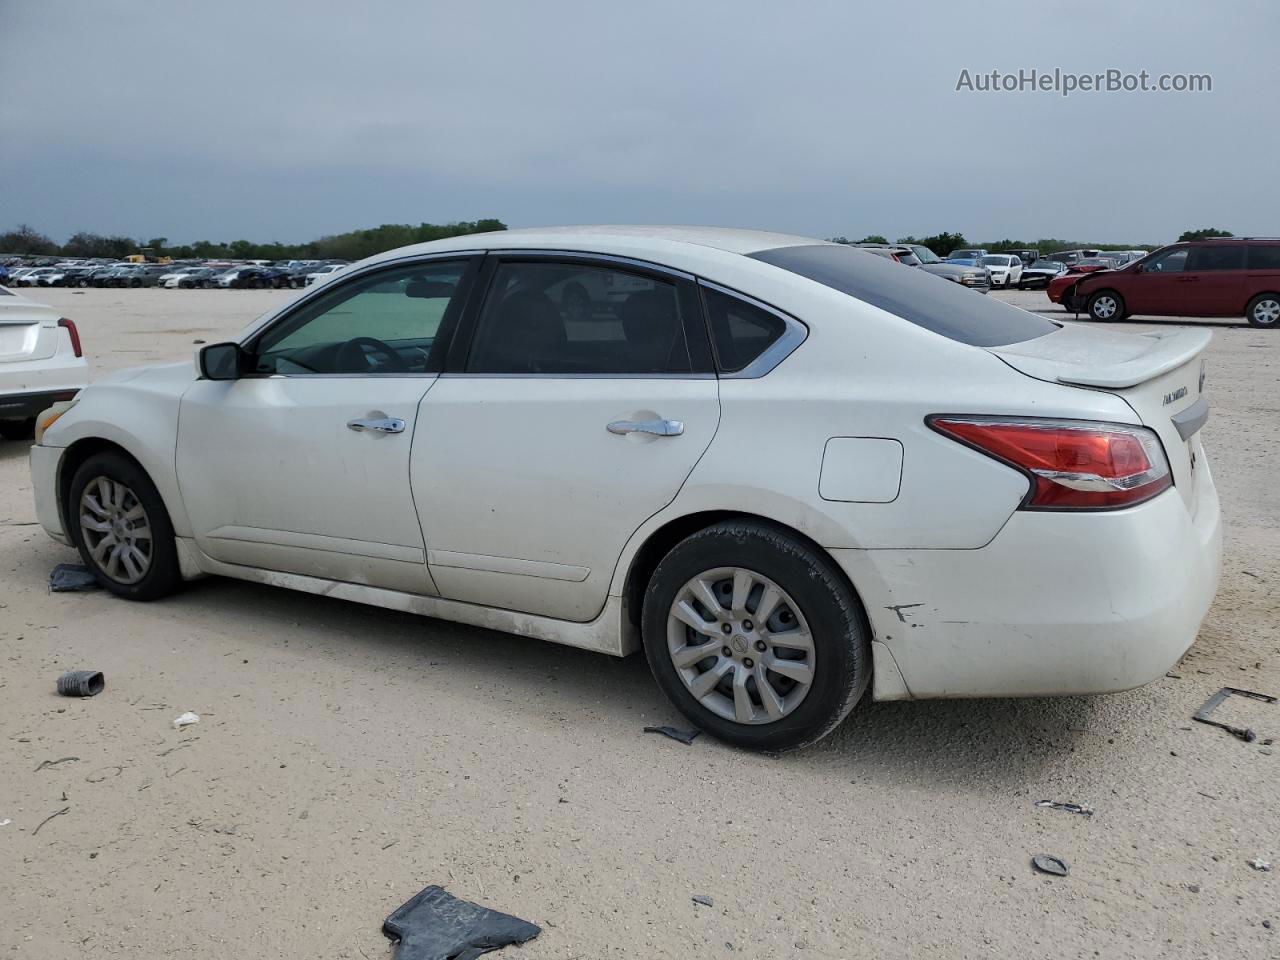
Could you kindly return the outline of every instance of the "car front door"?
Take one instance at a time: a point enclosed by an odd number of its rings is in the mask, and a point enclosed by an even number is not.
[[[625,542],[644,521],[671,502],[709,444],[719,422],[718,388],[696,288],[691,278],[653,267],[588,257],[491,254],[481,283],[487,292],[482,306],[466,323],[450,353],[448,369],[422,401],[412,453],[412,486],[426,538],[430,571],[442,597],[582,622],[599,615]]]
[[[409,485],[410,450],[420,401],[434,383],[443,355],[442,325],[447,331],[461,306],[478,262],[477,258],[422,261],[363,273],[307,299],[245,343],[244,371],[237,380],[197,380],[182,399],[177,456],[179,484],[199,549],[219,561],[424,594],[435,593],[425,562],[425,548]]]
[[[1158,252],[1134,268],[1110,278],[1125,300],[1129,315],[1176,315],[1182,308],[1189,284],[1181,281],[1186,270],[1189,247],[1176,247],[1164,252]],[[1090,287],[1100,286],[1097,282]]]

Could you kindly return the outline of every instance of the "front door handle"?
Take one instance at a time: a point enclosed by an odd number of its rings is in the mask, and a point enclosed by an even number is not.
[[[684,433],[684,422],[675,420],[657,419],[645,421],[615,421],[608,424],[607,429],[611,434],[624,435],[634,433],[641,433],[659,436],[678,436]]]
[[[405,429],[406,423],[403,419],[395,418],[384,418],[380,419],[354,419],[347,422],[347,427],[356,432],[369,431],[388,434],[395,434],[402,433]]]

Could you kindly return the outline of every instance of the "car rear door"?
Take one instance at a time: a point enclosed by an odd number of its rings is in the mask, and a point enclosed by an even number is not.
[[[1187,269],[1179,280],[1185,287],[1181,314],[1189,316],[1240,316],[1244,310],[1245,262],[1246,246],[1237,240],[1193,246],[1189,255]]]
[[[699,301],[692,277],[644,264],[585,255],[513,253],[490,255],[481,284],[488,291],[454,344],[446,371],[422,402],[412,451],[411,484],[428,546],[429,569],[442,597],[582,622],[600,614],[623,545],[643,522],[671,502],[712,439],[719,422],[718,389]]]

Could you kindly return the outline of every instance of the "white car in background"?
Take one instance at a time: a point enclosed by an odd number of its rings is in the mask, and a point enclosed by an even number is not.
[[[92,384],[45,429],[30,458],[38,518],[51,537],[74,546],[105,588],[128,599],[158,599],[199,575],[227,576],[498,629],[620,656],[643,649],[659,686],[694,724],[735,745],[784,750],[828,734],[860,700],[1082,694],[1121,690],[1161,678],[1192,643],[1216,591],[1222,542],[1218,499],[1199,432],[1208,415],[1201,358],[1210,332],[1164,330],[1140,336],[1052,321],[859,249],[800,237],[714,228],[602,227],[515,231],[458,237],[391,251],[355,265],[256,321],[233,341],[202,347],[197,361],[123,371]],[[626,292],[594,303],[588,318],[566,301],[574,287]]]
[[[319,281],[326,280],[333,274],[345,269],[348,265],[346,264],[324,264],[306,275],[306,285],[309,286]]]
[[[39,414],[57,402],[71,400],[88,381],[88,365],[82,354],[77,328],[71,320],[61,317],[58,311],[0,287],[0,438],[19,439],[31,436]]]
[[[991,274],[992,288],[1001,287],[1008,288],[1020,284],[1023,271],[1023,264],[1020,258],[1012,255],[998,254],[981,256],[981,263],[986,266]]]

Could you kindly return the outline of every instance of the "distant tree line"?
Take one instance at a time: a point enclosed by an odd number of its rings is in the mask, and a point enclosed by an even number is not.
[[[119,259],[149,247],[156,255],[178,258],[227,259],[332,259],[357,260],[401,246],[461,235],[506,230],[506,225],[500,220],[492,218],[443,224],[387,224],[374,228],[326,236],[304,243],[290,244],[278,242],[262,243],[245,240],[226,242],[200,241],[188,244],[170,245],[164,236],[144,240],[116,235],[109,236],[86,232],[77,232],[62,245],[25,223],[0,234],[0,254],[16,254]]]

